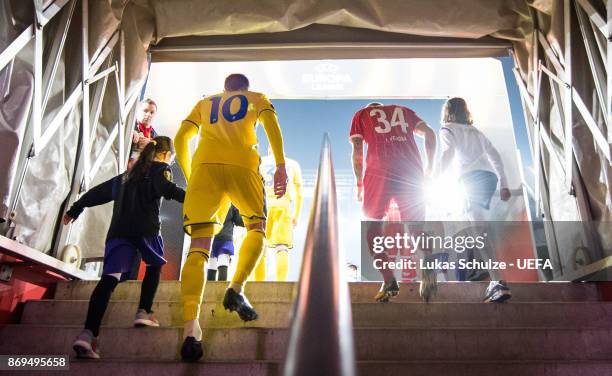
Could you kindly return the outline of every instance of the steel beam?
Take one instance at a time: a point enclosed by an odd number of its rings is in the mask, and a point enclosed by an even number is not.
[[[537,116],[535,112],[535,109],[533,101],[528,91],[524,82],[521,77],[519,72],[517,68],[514,68],[513,70],[518,87],[522,98],[527,108],[529,114],[531,115],[532,119],[535,119]]]
[[[562,63],[557,56],[544,35],[541,31],[537,31],[538,40],[544,51],[548,59],[553,66],[557,73],[563,77],[565,77],[565,70]]]
[[[607,1],[607,29],[605,35],[607,44],[606,51],[606,58],[607,82],[607,104],[608,124],[612,124],[612,55],[612,1]],[[612,143],[612,126],[608,126],[608,133],[607,135],[608,143]]]
[[[576,0],[576,4],[580,6],[588,16],[593,23],[598,29],[602,34],[607,35],[607,30],[606,21],[602,15],[598,12],[588,0]]]
[[[108,42],[103,46],[94,54],[88,69],[89,73],[89,76],[94,76],[107,58],[112,52],[115,46],[119,39],[119,33],[118,28],[112,35]]]
[[[49,143],[55,134],[58,130],[64,123],[66,117],[73,109],[78,103],[81,98],[82,90],[80,86],[77,86],[62,106],[60,110],[51,121],[47,127],[45,131],[40,138],[39,144],[40,150],[43,150]]]
[[[70,4],[62,14],[54,37],[49,56],[51,60],[44,71],[43,77],[44,93],[42,103],[42,113],[44,114],[50,95],[53,84],[60,61],[63,49],[69,29],[76,4],[76,0],[71,0]]]
[[[4,50],[0,54],[0,69],[4,68],[8,63],[12,61],[15,57],[30,41],[34,36],[34,26],[29,26]]]
[[[105,75],[100,82],[96,84],[94,93],[92,97],[93,99],[92,107],[90,113],[90,120],[91,124],[90,127],[91,131],[90,138],[90,143],[93,144],[96,135],[96,131],[98,124],[103,102],[105,97],[108,80],[108,75]],[[110,68],[114,69],[114,65]]]
[[[41,26],[45,26],[70,0],[56,0],[50,4],[40,13],[37,10],[37,20]],[[36,4],[38,0],[35,0],[35,9],[38,8]]]
[[[42,104],[43,56],[43,30],[41,25],[37,25],[34,32],[34,63],[33,68],[34,72],[33,93],[32,114],[33,142],[34,146],[32,150],[33,156],[38,155],[41,149],[42,119],[43,119]]]
[[[89,171],[91,170],[90,163],[91,152],[90,131],[90,122],[89,118],[90,110],[90,101],[88,78],[89,80],[89,70],[90,66],[89,59],[88,36],[89,36],[88,19],[89,14],[88,9],[88,1],[82,1],[82,47],[82,80],[81,84],[83,92],[82,111],[82,143],[84,170],[83,185],[85,189],[89,188],[90,178]]]
[[[89,82],[88,82],[90,85],[103,78],[106,78],[109,74],[114,72],[116,69],[116,67],[114,65],[102,71],[89,79]]]
[[[120,124],[116,123],[104,144],[100,152],[96,158],[90,171],[89,170],[89,174],[92,178],[97,174],[106,156],[111,149],[116,138],[117,138],[119,131],[119,125]]]
[[[586,51],[590,69],[593,79],[594,84],[596,89],[597,97],[603,116],[605,123],[608,124],[606,99],[607,95],[607,90],[606,73],[597,53],[598,48],[595,38],[592,34],[588,19],[580,7],[576,4],[576,11],[582,36]]]
[[[578,93],[574,87],[572,90],[572,95],[574,103],[585,121],[585,122],[592,134],[596,144],[599,148],[608,161],[608,163],[612,162],[610,146],[605,136],[586,106]]]
[[[565,43],[564,50],[565,74],[564,79],[570,87],[565,88],[563,100],[564,102],[564,116],[565,120],[564,149],[566,171],[565,178],[565,187],[568,193],[573,194],[572,180],[573,170],[573,121],[572,88],[571,90],[572,80],[572,64],[571,41],[572,36],[571,29],[572,8],[571,5],[571,0],[564,0],[563,9],[564,39]]]

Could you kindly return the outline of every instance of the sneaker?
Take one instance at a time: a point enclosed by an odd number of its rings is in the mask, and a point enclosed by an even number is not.
[[[182,361],[187,362],[197,362],[203,355],[202,342],[195,339],[195,337],[189,336],[184,339],[184,341],[181,350],[181,357]]]
[[[84,329],[76,338],[73,344],[73,348],[76,353],[78,359],[99,359],[100,355],[98,351],[97,339],[93,335],[93,334],[90,330]]]
[[[245,322],[255,320],[259,317],[256,312],[250,304],[246,297],[241,293],[237,293],[233,288],[227,288],[224,298],[223,303],[224,308],[232,312],[236,311],[241,319]]]
[[[504,281],[491,281],[486,289],[484,298],[484,302],[489,302],[502,303],[510,299],[512,295],[509,288]]]
[[[133,323],[135,327],[147,327],[145,326],[154,327],[160,327],[158,320],[154,316],[153,312],[148,313],[143,309],[138,309]]]
[[[437,274],[435,270],[428,269],[424,269],[422,272],[422,278],[420,282],[419,290],[419,294],[424,302],[428,302],[434,296],[437,291],[437,277],[436,279]]]
[[[394,276],[387,282],[383,282],[380,290],[375,296],[375,300],[378,302],[384,303],[389,302],[391,297],[396,297],[399,293],[399,285]]]

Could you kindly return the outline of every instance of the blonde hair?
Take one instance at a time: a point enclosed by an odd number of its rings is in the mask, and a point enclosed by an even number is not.
[[[466,102],[463,98],[458,97],[454,97],[447,100],[442,109],[441,118],[441,123],[456,123],[472,125],[473,123],[473,119]]]

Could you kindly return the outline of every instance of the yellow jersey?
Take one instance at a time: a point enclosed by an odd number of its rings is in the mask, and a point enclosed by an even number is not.
[[[198,102],[184,121],[192,124],[198,128],[199,142],[192,161],[192,166],[203,163],[227,164],[241,166],[258,172],[260,156],[257,149],[258,143],[256,135],[257,120],[263,112],[268,111],[275,113],[274,107],[264,94],[250,91],[234,91],[221,93],[204,98]]]
[[[302,177],[300,165],[295,160],[285,157],[285,166],[288,179],[286,194],[280,198],[276,198],[274,191],[274,174],[276,170],[276,164],[273,155],[262,156],[260,167],[260,173],[264,179],[267,207],[280,206],[290,207],[293,202],[296,206],[296,216],[298,216],[301,208],[302,195],[301,191],[302,183]]]

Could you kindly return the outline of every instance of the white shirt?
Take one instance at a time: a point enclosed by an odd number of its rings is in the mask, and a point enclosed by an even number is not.
[[[474,126],[456,123],[444,123],[440,131],[440,142],[443,155],[445,151],[450,149],[454,154],[454,160],[458,167],[461,174],[476,170],[482,170],[495,172],[499,178],[500,184],[500,188],[508,188],[507,179],[504,170],[503,162],[499,153],[486,136]],[[443,169],[448,166],[442,166]]]

